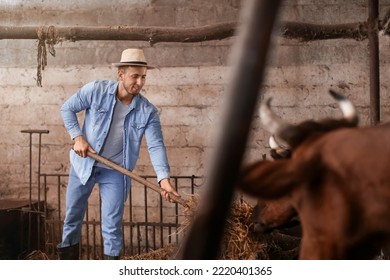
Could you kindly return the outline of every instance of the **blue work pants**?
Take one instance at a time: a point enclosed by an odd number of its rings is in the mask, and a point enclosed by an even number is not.
[[[88,199],[95,185],[98,184],[101,198],[101,214],[102,220],[101,222],[102,234],[104,242],[104,254],[111,256],[119,256],[123,246],[122,223],[125,199],[124,196],[127,191],[125,191],[125,185],[124,175],[115,170],[98,167],[94,167],[91,176],[85,185],[81,183],[72,166],[69,178],[68,186],[66,194],[66,215],[64,223],[62,239],[60,247],[65,247],[80,243],[82,224],[88,203]]]

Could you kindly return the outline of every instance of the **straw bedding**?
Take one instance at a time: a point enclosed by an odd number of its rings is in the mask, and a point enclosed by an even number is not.
[[[226,221],[218,258],[222,260],[242,260],[265,259],[294,259],[298,257],[298,249],[300,240],[300,236],[293,236],[277,231],[266,234],[259,234],[254,232],[254,226],[252,218],[253,207],[246,202],[240,199],[233,202],[231,207],[231,211]],[[130,260],[164,260],[175,259],[179,250],[180,244],[169,244],[162,248],[138,255],[126,256],[122,256],[121,259]],[[184,219],[176,234],[185,234],[188,229],[195,214],[198,204],[198,197],[194,196],[189,199],[188,206],[184,211]],[[32,251],[25,259],[43,260],[49,259],[46,254],[40,251]]]
[[[299,237],[293,237],[276,232],[271,234],[261,235],[255,234],[253,231],[252,213],[253,207],[243,200],[237,200],[232,203],[231,212],[227,218],[218,259],[225,260],[242,260],[265,259],[292,259],[296,258],[298,253]],[[122,257],[125,259],[150,260],[162,260],[175,259],[179,249],[177,245],[171,244],[160,249],[139,255]],[[190,225],[191,221],[195,214],[198,203],[198,197],[193,196],[189,201],[188,206],[184,211],[185,219],[178,230],[178,234],[184,234]]]

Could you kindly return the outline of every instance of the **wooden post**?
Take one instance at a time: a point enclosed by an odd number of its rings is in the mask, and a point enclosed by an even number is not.
[[[368,0],[368,9],[369,13],[368,22],[368,29],[369,51],[369,58],[370,80],[370,121],[371,125],[376,125],[380,120],[380,81],[379,48],[378,32],[379,30],[378,25],[379,21],[378,18],[378,0]]]
[[[216,146],[217,148],[206,183],[204,194],[201,198],[198,210],[177,256],[178,259],[213,259],[217,257],[225,225],[225,221],[229,213],[230,207],[235,190],[235,185],[241,166],[243,157],[246,147],[251,124],[258,99],[260,87],[263,79],[263,74],[266,67],[267,55],[275,22],[279,8],[280,0],[254,0],[245,2],[245,17],[242,32],[237,38],[236,53],[230,87],[228,92],[229,102],[222,132]]]

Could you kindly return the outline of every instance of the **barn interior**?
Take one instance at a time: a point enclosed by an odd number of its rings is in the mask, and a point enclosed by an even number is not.
[[[118,60],[124,48],[143,48],[147,59],[158,68],[148,72],[147,81],[142,93],[158,108],[171,169],[171,180],[183,198],[191,202],[190,206],[162,201],[160,195],[142,183],[135,181],[125,207],[123,230],[124,240],[123,259],[214,258],[233,259],[297,259],[301,234],[296,224],[268,233],[258,233],[252,215],[257,199],[234,190],[235,177],[241,165],[269,157],[269,133],[262,128],[258,110],[261,100],[273,97],[273,108],[280,116],[294,123],[309,119],[338,118],[341,112],[327,92],[332,87],[352,101],[358,112],[361,126],[371,126],[390,120],[388,68],[390,61],[389,38],[390,0],[287,0],[283,1],[205,0],[165,1],[161,0],[109,1],[7,0],[0,2],[0,80],[1,132],[0,147],[0,259],[56,259],[56,245],[60,242],[65,210],[65,196],[70,166],[69,157],[72,142],[64,127],[60,112],[61,104],[84,84],[97,79],[117,80],[117,69],[110,64]],[[82,232],[81,259],[101,259],[103,254],[99,192],[96,187],[90,198]],[[204,213],[229,208],[222,220],[230,221],[223,232],[214,231],[195,241],[184,233],[196,232],[198,203]],[[156,178],[144,139],[139,159],[133,172],[148,181],[155,182]],[[225,241],[210,251],[188,253],[195,243],[201,248],[210,248],[205,242],[216,239]],[[382,252],[378,258],[389,258],[388,253]],[[225,191],[223,196],[216,195],[217,189]]]

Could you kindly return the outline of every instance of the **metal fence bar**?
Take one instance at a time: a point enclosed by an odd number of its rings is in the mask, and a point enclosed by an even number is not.
[[[129,234],[130,250],[130,254],[132,255],[134,254],[133,239],[133,228],[131,225],[129,228]],[[129,219],[131,224],[133,221],[133,214],[132,209],[133,211],[132,202],[132,194],[130,191],[129,198]]]
[[[145,223],[147,224],[148,220],[148,210],[147,189],[145,185],[144,187],[144,215]],[[149,241],[148,234],[148,227],[146,224],[145,229],[144,227],[145,233],[145,246],[147,250],[149,248],[149,244],[148,239]]]
[[[94,218],[93,221],[93,257],[92,255],[93,259],[96,259],[97,258],[96,249],[96,226],[95,222],[96,222]]]
[[[89,222],[88,224],[89,220],[89,205],[86,210],[85,221],[86,219],[86,227],[85,225],[86,231],[86,250],[87,260],[89,257],[89,248],[90,244],[89,239]]]

